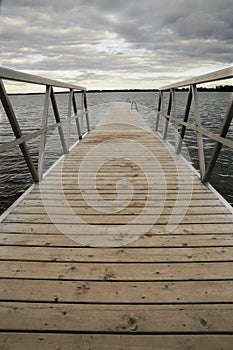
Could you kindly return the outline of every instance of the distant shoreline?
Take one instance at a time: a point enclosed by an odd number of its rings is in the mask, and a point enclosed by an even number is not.
[[[128,93],[136,92],[141,93],[148,92],[159,92],[159,89],[119,89],[105,90],[107,89],[100,90],[96,90],[93,89],[85,91],[88,93],[110,93],[117,92],[115,93],[124,92],[130,92]],[[233,85],[223,85],[225,86],[220,85],[212,88],[202,87],[198,87],[197,91],[202,92],[233,92]],[[31,93],[11,93],[7,94],[10,96],[19,95],[44,95],[44,92],[33,92]],[[188,90],[188,88],[178,88],[180,89],[176,89],[176,91],[181,92],[189,91]],[[69,92],[65,91],[58,91],[60,92],[56,92],[56,94],[66,94]],[[170,90],[166,90],[164,91],[168,91]]]

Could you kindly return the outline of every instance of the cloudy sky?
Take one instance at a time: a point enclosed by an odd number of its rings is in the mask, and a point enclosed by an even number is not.
[[[0,0],[1,4],[0,21],[0,45],[1,49],[0,66],[58,79],[64,80],[86,86],[90,89],[133,88],[155,88],[173,81],[231,66],[233,62],[233,0],[75,0]]]

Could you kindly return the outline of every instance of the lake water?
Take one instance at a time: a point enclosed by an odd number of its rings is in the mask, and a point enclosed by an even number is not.
[[[137,102],[138,110],[143,116],[153,131],[155,130],[156,114],[156,110],[158,103],[158,93],[152,92],[111,92],[106,93],[87,93],[89,115],[91,128],[94,128],[105,114],[109,106],[112,101],[125,101],[129,98]],[[0,214],[19,197],[30,185],[32,181],[23,157],[18,147],[0,155],[1,172],[0,173]],[[23,133],[28,133],[39,129],[41,124],[41,118],[43,111],[43,95],[15,95],[10,97],[13,106]],[[220,128],[231,94],[224,92],[201,92],[199,95],[199,102],[202,125],[213,132],[218,132]],[[223,147],[218,161],[211,179],[211,182],[218,191],[227,199],[229,203],[233,204],[233,150],[226,147]],[[48,146],[45,153],[45,170],[49,168],[53,163],[62,153],[58,132],[57,130],[49,133],[48,138]],[[197,140],[194,131],[186,130],[185,142],[194,166],[198,169]],[[0,107],[0,144],[14,139],[9,123],[1,106]],[[57,101],[62,120],[66,117],[67,113],[68,94],[58,94]],[[178,117],[182,117],[185,107],[185,102],[188,94],[184,92],[180,92],[176,94],[177,110]],[[39,138],[28,142],[28,146],[35,164],[37,165]],[[204,137],[205,153],[206,159],[208,162],[214,143],[209,139]],[[74,123],[71,126],[71,145],[76,139],[76,129]],[[173,143],[173,128],[169,127],[168,139]],[[54,117],[50,108],[49,117],[49,124],[54,123]],[[233,140],[233,124],[231,126],[227,136]],[[192,108],[189,121],[194,119]],[[164,96],[168,102],[168,94]],[[163,126],[161,122],[160,132]]]

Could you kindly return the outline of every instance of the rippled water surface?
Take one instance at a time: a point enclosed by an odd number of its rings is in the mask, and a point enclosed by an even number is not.
[[[0,177],[0,212],[4,211],[32,183],[31,176],[29,173],[23,157],[18,147],[0,155],[1,168]],[[90,123],[92,130],[105,114],[109,106],[112,101],[125,101],[129,98],[137,102],[138,110],[143,116],[152,129],[155,130],[156,110],[158,102],[158,93],[152,92],[139,92],[137,93],[126,92],[107,93],[87,93]],[[40,129],[41,124],[41,119],[43,112],[43,95],[16,95],[10,97],[21,128],[24,134]],[[223,92],[201,92],[199,95],[199,102],[202,126],[213,132],[219,132],[221,125],[231,94]],[[218,161],[211,179],[211,182],[224,197],[233,205],[233,150],[223,147]],[[51,131],[47,138],[47,145],[45,155],[45,170],[49,168],[58,157],[62,154],[62,150],[59,138],[58,131]],[[9,123],[1,106],[0,107],[0,144],[15,139]],[[186,130],[185,143],[194,166],[198,168],[197,140],[194,132]],[[187,96],[186,92],[180,92],[176,94],[177,110],[177,116],[181,118],[184,113]],[[64,94],[59,94],[57,100],[62,120],[66,117],[67,111],[68,95]],[[32,157],[37,166],[38,154],[39,138],[38,138],[27,143]],[[207,138],[204,139],[206,161],[208,161],[213,148],[214,142]],[[70,145],[76,141],[77,134],[74,120],[70,129]],[[171,124],[168,133],[168,139],[174,144],[174,130]],[[49,114],[49,124],[54,123],[54,118],[51,108]],[[233,138],[233,126],[232,124],[226,137]],[[162,120],[159,127],[160,133],[164,129]],[[190,121],[193,121],[193,108],[190,115]],[[168,102],[168,94],[164,96]],[[64,133],[68,132],[68,128]],[[77,98],[79,102],[79,96]]]

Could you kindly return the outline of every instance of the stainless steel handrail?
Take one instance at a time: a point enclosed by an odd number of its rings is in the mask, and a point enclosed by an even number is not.
[[[176,145],[176,152],[180,153],[182,148],[183,140],[185,135],[186,129],[191,129],[195,131],[197,136],[198,150],[199,160],[200,176],[203,182],[207,182],[209,181],[223,145],[233,148],[233,141],[226,138],[227,133],[231,124],[233,117],[233,93],[228,104],[219,134],[213,133],[203,128],[201,124],[201,118],[199,108],[197,85],[200,84],[229,79],[233,78],[233,67],[229,67],[221,70],[188,79],[161,87],[159,93],[159,98],[156,123],[156,131],[158,131],[160,122],[160,117],[163,117],[165,121],[163,132],[163,139],[167,139],[167,133],[169,122],[173,122],[176,126],[180,128],[179,135],[179,139]],[[177,118],[176,91],[177,88],[188,87],[189,87],[189,91],[184,113],[183,119]],[[203,135],[208,137],[216,142],[214,147],[208,164],[206,164],[203,141]],[[192,102],[194,105],[195,124],[188,122]],[[167,107],[167,112],[165,112],[166,105],[165,107],[164,93],[168,90],[169,92],[169,101]]]
[[[86,93],[86,89],[85,87],[50,79],[34,75],[23,73],[5,68],[0,67],[0,98],[4,109],[15,136],[15,140],[3,143],[0,147],[0,153],[5,152],[18,145],[20,148],[32,177],[35,182],[38,182],[42,179],[43,175],[44,153],[46,141],[46,135],[49,130],[58,129],[59,134],[64,154],[69,152],[69,134],[66,139],[63,130],[63,124],[71,121],[72,118],[75,118],[77,129],[77,139],[82,139],[85,133],[81,130],[80,121],[80,117],[85,116],[86,118],[87,132],[91,131],[90,130]],[[45,86],[44,105],[41,129],[24,135],[23,134],[18,122],[16,114],[5,87],[4,82],[6,80],[41,85]],[[63,88],[69,91],[68,111],[66,119],[62,121],[61,120],[53,87]],[[40,136],[38,167],[36,167],[33,161],[26,142],[39,136]],[[48,125],[48,116],[49,106],[50,102],[52,106],[55,119],[55,123],[51,125]],[[78,111],[75,94],[76,90],[82,93],[80,112]]]
[[[223,69],[210,73],[194,77],[171,84],[162,87],[161,86],[159,90],[163,90],[188,86],[195,84],[200,84],[212,82],[220,80],[223,80],[233,78],[233,67],[229,67],[224,69]]]
[[[15,81],[28,83],[32,84],[43,85],[50,85],[56,87],[68,89],[82,90],[86,90],[86,88],[85,87],[72,84],[56,80],[50,79],[43,77],[35,75],[24,73],[6,68],[2,67],[0,67],[0,77],[1,79]]]

